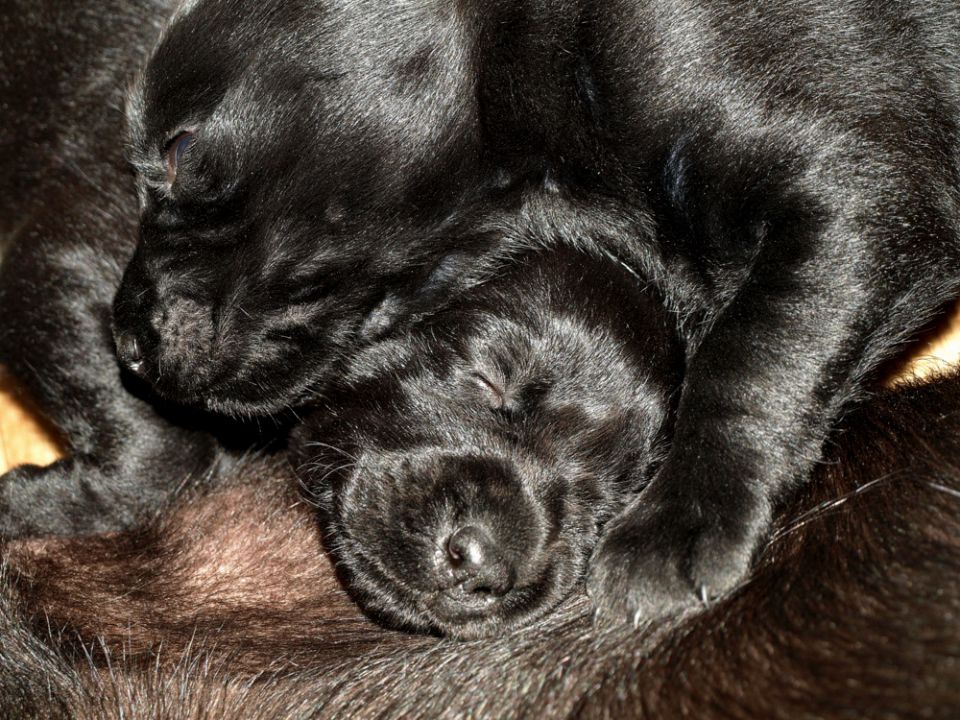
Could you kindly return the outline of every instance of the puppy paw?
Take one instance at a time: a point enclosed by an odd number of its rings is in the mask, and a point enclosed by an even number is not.
[[[48,466],[20,465],[0,476],[0,538],[9,540],[44,535],[71,535],[113,531],[128,527],[133,516],[124,500],[123,490],[133,486],[129,482],[125,485],[112,475],[105,475],[98,467],[75,457],[70,457],[55,462]]]
[[[702,504],[692,502],[674,503],[650,502],[643,497],[609,525],[591,559],[588,575],[587,590],[595,606],[597,619],[606,622],[639,624],[704,606],[712,600],[729,592],[745,577],[758,536],[765,525],[755,511],[721,514],[718,509],[704,510]]]
[[[17,466],[0,475],[0,538],[11,540],[32,535],[32,517],[43,514],[46,510],[36,498],[47,485],[56,481],[55,470],[35,465],[26,464]]]

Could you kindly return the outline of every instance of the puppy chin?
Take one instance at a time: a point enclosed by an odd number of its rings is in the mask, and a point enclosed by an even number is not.
[[[523,607],[514,607],[515,601],[492,612],[479,607],[474,611],[464,610],[457,600],[449,598],[442,593],[425,594],[418,597],[401,596],[389,591],[364,589],[352,585],[350,589],[359,606],[377,621],[386,626],[409,632],[437,635],[459,640],[472,640],[494,637],[522,630],[557,607],[572,592],[573,588],[556,588],[546,591],[538,590],[536,596],[531,592]]]
[[[429,611],[425,612],[425,625],[433,632],[443,636],[461,640],[469,640],[495,637],[521,630],[551,611],[563,601],[571,592],[572,588],[561,589],[555,588],[542,596],[530,594],[531,602],[520,609],[512,606],[516,604],[516,598],[511,599],[510,607],[505,606],[493,614],[486,614],[482,611],[474,612],[465,611],[444,595],[435,596],[429,600]]]
[[[548,562],[545,557],[533,562],[542,568],[536,575],[501,597],[486,595],[476,598],[464,598],[463,594],[450,589],[423,589],[422,583],[409,584],[410,577],[402,579],[384,574],[382,560],[348,554],[340,556],[340,570],[349,592],[363,610],[383,625],[410,632],[426,633],[462,640],[488,638],[522,630],[553,610],[574,592],[585,568],[587,558],[553,554]]]

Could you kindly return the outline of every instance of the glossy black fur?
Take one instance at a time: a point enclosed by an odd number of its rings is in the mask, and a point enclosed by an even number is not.
[[[952,3],[813,2],[722,3],[622,2],[466,2],[439,5],[203,0],[185,5],[163,36],[128,103],[133,160],[139,171],[141,238],[114,304],[113,332],[142,346],[137,371],[165,397],[239,415],[277,411],[314,395],[341,356],[351,354],[405,308],[454,251],[477,256],[547,243],[609,248],[652,281],[677,320],[687,367],[671,454],[645,493],[612,524],[594,559],[591,586],[597,604],[615,618],[642,619],[720,595],[741,579],[779,498],[806,480],[832,426],[878,366],[957,289],[957,10]],[[211,441],[175,430],[122,390],[112,365],[105,307],[130,248],[124,231],[77,243],[34,239],[69,237],[69,217],[33,234],[16,229],[38,218],[15,204],[4,212],[5,230],[17,236],[2,270],[3,360],[32,382],[44,408],[65,430],[74,456],[46,474],[30,468],[3,478],[5,533],[78,531],[126,523],[171,485],[210,461]],[[13,4],[4,7],[6,104],[31,108],[3,141],[14,170],[4,174],[5,199],[24,198],[32,171],[65,157],[84,167],[93,159],[116,156],[119,140],[113,123],[77,122],[69,113],[113,98],[132,48],[142,49],[163,6],[98,6],[106,38],[90,42],[68,10]],[[163,162],[169,142],[183,129],[196,133],[172,185]],[[79,50],[40,69],[45,29]],[[30,134],[50,131],[53,138],[83,138],[93,145],[54,144]],[[59,192],[80,192],[71,178]],[[46,202],[43,185],[29,194]]]
[[[810,0],[741,3],[638,0],[508,0],[440,3],[205,0],[189,4],[167,29],[129,103],[133,159],[139,171],[142,237],[115,302],[115,327],[138,373],[167,397],[243,416],[301,404],[379,325],[382,308],[401,309],[452,251],[477,255],[555,243],[611,249],[651,281],[675,315],[687,356],[672,452],[647,490],[609,526],[591,564],[590,592],[606,616],[637,622],[721,596],[743,578],[780,499],[807,480],[832,428],[880,365],[960,289],[957,123],[960,16],[955,3]],[[173,180],[166,162],[170,143],[186,130],[195,134]]]
[[[483,641],[454,641],[387,631],[358,615],[322,554],[312,507],[296,503],[292,476],[281,467],[256,462],[202,494],[190,494],[165,519],[141,532],[101,537],[20,543],[5,552],[8,568],[0,601],[0,716],[23,718],[206,718],[597,718],[864,718],[955,718],[960,710],[960,643],[956,631],[960,591],[960,382],[955,378],[939,385],[881,394],[846,422],[811,483],[783,510],[746,583],[703,613],[657,629],[597,628],[591,624],[592,605],[579,589],[558,611],[521,630]]]
[[[955,633],[960,606],[960,554],[958,383],[883,395],[843,425],[811,484],[789,502],[745,583],[701,614],[655,630],[595,629],[590,601],[580,592],[531,627],[493,640],[453,642],[386,631],[358,617],[323,560],[310,507],[294,506],[287,473],[255,464],[248,467],[248,499],[231,500],[229,483],[206,497],[190,495],[174,514],[140,532],[78,540],[36,542],[16,547],[0,603],[0,715],[12,717],[131,718],[463,717],[703,717],[955,717],[960,707],[960,652]],[[66,331],[84,324],[62,320],[48,304],[58,293],[35,293],[4,322],[3,354],[26,358],[19,367],[51,413],[68,401],[80,417],[99,417],[101,403],[145,408],[123,394],[109,372],[107,320],[81,338]],[[176,438],[161,461],[125,478],[124,493],[78,509],[55,499],[39,505],[45,515],[68,509],[49,525],[56,530],[97,517],[86,529],[112,524],[111,516],[165,492],[184,446]],[[65,176],[42,233],[17,236],[16,247],[56,233],[49,225],[60,217],[68,227],[89,229],[91,217],[104,219],[103,232],[85,233],[96,257],[110,257],[112,238],[122,243],[131,218],[98,194],[72,214],[71,202],[90,197],[74,179]],[[48,203],[22,175],[1,177],[4,232],[17,225],[11,219],[43,217],[26,211],[31,203]],[[49,287],[70,289],[68,308],[105,294],[108,284],[89,259],[74,266],[90,283],[52,282]],[[145,412],[146,421],[103,428],[113,447],[134,439],[123,458],[165,426]],[[49,49],[64,46],[71,20],[69,7],[60,22],[2,36],[4,45],[44,28],[60,27],[65,36],[37,51],[31,71],[58,67]],[[4,287],[32,288],[33,264],[57,260],[52,246],[16,271],[4,269]],[[32,155],[5,135],[3,148],[28,168],[48,167],[56,153]],[[83,155],[87,175],[98,157],[116,158],[116,133],[96,135],[100,149]],[[87,394],[70,394],[99,356],[106,381]],[[0,16],[8,25],[36,15],[5,3]],[[127,36],[96,18],[108,45]],[[399,292],[367,324],[374,328],[400,298]],[[22,122],[20,132],[40,132],[51,124]],[[115,171],[102,171],[101,187],[110,186]],[[71,92],[91,85],[52,83]],[[137,20],[135,36],[149,27]]]
[[[125,89],[170,11],[149,0],[74,3],[9,1],[0,4],[0,244],[4,254],[0,275],[0,363],[13,373],[63,434],[68,457],[48,468],[24,466],[5,474],[0,482],[0,536],[89,532],[131,525],[162,504],[172,489],[207,471],[218,451],[208,435],[186,429],[177,413],[144,399],[145,391],[122,379],[113,350],[111,304],[136,240],[136,196],[124,152],[123,109]]]
[[[581,579],[601,526],[634,498],[665,453],[683,361],[671,320],[660,299],[614,259],[558,249],[516,258],[483,283],[460,292],[440,310],[399,326],[393,334],[358,353],[293,437],[294,461],[308,495],[320,509],[330,545],[347,585],[368,610],[402,627],[466,636],[498,634],[554,608]]]

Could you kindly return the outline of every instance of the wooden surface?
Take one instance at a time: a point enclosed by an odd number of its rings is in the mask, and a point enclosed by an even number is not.
[[[45,425],[12,380],[0,368],[0,472],[21,463],[47,464],[54,461],[61,453],[54,431]],[[960,301],[953,311],[910,352],[905,360],[892,374],[889,382],[894,385],[899,379],[914,377],[929,378],[949,367],[960,364]]]
[[[60,453],[59,445],[52,430],[46,427],[32,407],[28,399],[23,397],[12,380],[7,374],[0,372],[0,471],[22,463],[47,464],[56,460]]]

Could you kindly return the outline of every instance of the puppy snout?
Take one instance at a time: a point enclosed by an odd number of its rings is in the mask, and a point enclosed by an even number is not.
[[[157,329],[161,342],[161,352],[169,362],[189,367],[199,365],[212,349],[214,332],[214,328],[209,309],[191,300],[184,298],[174,298],[156,312],[153,319],[153,325]]]
[[[143,350],[141,344],[132,332],[118,332],[115,337],[116,353],[118,359],[122,367],[126,370],[136,375],[142,375],[145,368]]]
[[[454,596],[474,604],[493,600],[506,594],[513,586],[515,570],[506,559],[503,550],[492,532],[474,523],[455,530],[445,541],[446,555],[439,561],[445,566],[440,568],[441,576],[452,580],[451,590]]]
[[[202,387],[207,378],[215,343],[214,324],[209,309],[194,301],[184,298],[173,298],[163,304],[155,303],[147,317],[138,316],[128,310],[123,315],[115,317],[114,340],[117,359],[122,368],[154,386],[163,393],[175,398],[190,397],[195,389]]]

